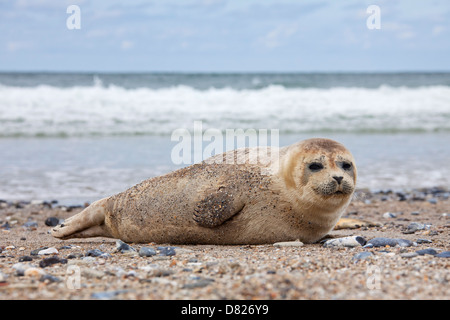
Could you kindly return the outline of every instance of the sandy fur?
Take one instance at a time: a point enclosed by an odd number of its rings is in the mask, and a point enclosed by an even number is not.
[[[251,149],[244,152],[251,155],[241,165],[238,160],[233,163],[216,161],[221,158],[237,160],[240,155],[237,149],[165,175],[149,179],[119,194],[97,201],[83,211],[52,230],[53,236],[63,239],[99,236],[118,238],[130,242],[183,243],[198,244],[259,244],[300,239],[304,242],[314,242],[326,235],[334,226],[350,202],[356,180],[356,166],[352,176],[344,177],[344,182],[352,187],[351,192],[340,196],[323,196],[314,190],[330,186],[335,174],[342,175],[335,163],[339,157],[354,161],[352,155],[341,145],[329,139],[309,139],[281,149],[272,150],[277,157],[266,156],[255,163]],[[307,173],[307,163],[319,157],[325,161],[326,168],[319,173]]]

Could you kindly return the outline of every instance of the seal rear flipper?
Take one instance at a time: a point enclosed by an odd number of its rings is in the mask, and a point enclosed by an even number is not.
[[[240,212],[246,204],[238,197],[225,187],[220,187],[218,190],[210,192],[206,192],[207,195],[197,203],[194,210],[193,219],[198,225],[205,227],[215,227],[220,225],[233,216]]]
[[[81,212],[67,219],[61,224],[52,229],[51,232],[52,236],[62,239],[94,237],[102,236],[107,237],[111,237],[110,233],[107,229],[105,224],[105,204],[106,198],[95,202]]]

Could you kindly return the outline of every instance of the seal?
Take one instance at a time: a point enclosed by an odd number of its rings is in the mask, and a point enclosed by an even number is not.
[[[353,156],[342,144],[329,139],[313,138],[280,148],[264,148],[271,157],[261,157],[254,162],[254,154],[260,155],[261,147],[232,150],[170,173],[146,180],[121,193],[96,201],[81,212],[55,227],[51,232],[54,237],[62,239],[94,237],[105,237],[118,238],[126,242],[144,243],[203,244],[262,244],[298,240],[307,243],[313,243],[324,237],[336,224],[350,202],[355,189],[357,172]]]

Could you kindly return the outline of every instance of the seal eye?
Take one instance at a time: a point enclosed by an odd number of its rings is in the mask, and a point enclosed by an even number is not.
[[[323,169],[323,165],[320,163],[313,163],[311,164],[310,164],[308,168],[312,171],[318,171],[322,169]]]
[[[342,168],[345,170],[350,170],[352,168],[352,164],[347,162],[345,162],[342,164]]]

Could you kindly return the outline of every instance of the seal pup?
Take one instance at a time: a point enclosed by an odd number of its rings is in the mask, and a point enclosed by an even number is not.
[[[199,163],[142,182],[121,193],[96,201],[81,212],[55,227],[51,232],[54,237],[62,239],[94,237],[107,237],[118,238],[126,242],[144,243],[203,244],[262,244],[296,240],[308,243],[316,242],[332,230],[351,200],[355,188],[357,172],[353,155],[341,144],[330,139],[312,138],[281,148],[266,147],[270,154],[278,154],[269,161],[251,161],[251,152],[261,148],[238,149],[214,156]],[[230,164],[220,160],[231,159],[236,160],[242,150],[247,157],[242,162],[236,161]]]

